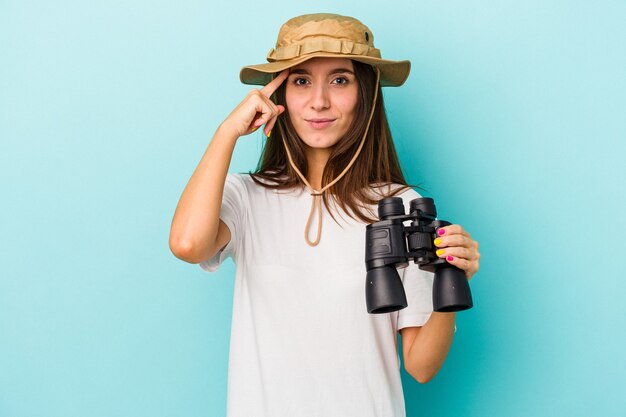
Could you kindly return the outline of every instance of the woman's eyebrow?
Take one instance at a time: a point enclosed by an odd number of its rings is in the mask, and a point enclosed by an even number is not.
[[[329,71],[328,74],[347,73],[354,75],[354,73],[352,70],[345,68],[337,68]],[[294,69],[290,71],[290,74],[301,74],[310,75],[309,71],[305,69]]]

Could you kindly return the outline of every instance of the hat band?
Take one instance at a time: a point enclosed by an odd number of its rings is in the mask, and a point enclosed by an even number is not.
[[[351,41],[332,39],[314,39],[303,43],[290,45],[278,48],[274,48],[270,50],[266,58],[270,62],[293,59],[305,55],[317,52],[322,52],[343,54],[369,56],[379,58],[381,57],[380,50],[366,44],[356,43]]]

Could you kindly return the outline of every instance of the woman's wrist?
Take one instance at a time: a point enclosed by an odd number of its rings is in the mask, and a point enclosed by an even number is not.
[[[220,124],[216,130],[214,138],[219,137],[231,141],[236,142],[240,136],[237,130],[233,128],[225,121]]]

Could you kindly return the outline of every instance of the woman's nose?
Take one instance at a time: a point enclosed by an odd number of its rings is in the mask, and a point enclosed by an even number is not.
[[[311,108],[315,110],[321,110],[329,107],[330,103],[329,99],[328,92],[325,85],[319,83],[311,89]]]

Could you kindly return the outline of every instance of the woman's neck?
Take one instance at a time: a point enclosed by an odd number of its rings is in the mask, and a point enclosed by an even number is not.
[[[330,149],[318,149],[312,148],[307,152],[308,168],[308,176],[307,180],[313,189],[317,190],[321,189],[322,178],[325,166],[331,153]]]

